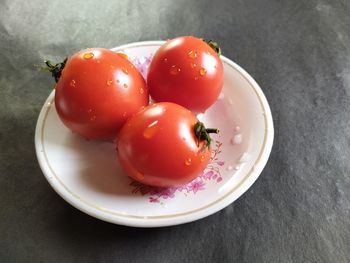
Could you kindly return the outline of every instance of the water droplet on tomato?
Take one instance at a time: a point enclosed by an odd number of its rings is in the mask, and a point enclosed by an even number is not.
[[[197,57],[197,52],[196,52],[192,50],[188,53],[188,56],[193,59]]]
[[[185,164],[186,166],[190,166],[192,162],[191,158],[189,158],[185,160]]]
[[[201,76],[205,76],[207,72],[206,69],[202,68],[199,70],[199,72]]]
[[[125,59],[128,59],[128,57],[125,53],[117,52],[116,53],[116,54]]]
[[[72,81],[71,79],[70,85],[71,87],[75,87],[76,83],[77,82],[73,79]]]
[[[95,61],[99,64],[100,64],[100,60]]]
[[[196,77],[193,79],[198,80],[198,76],[194,76]]]
[[[170,68],[169,73],[172,75],[177,75],[181,70],[174,65]]]
[[[122,71],[126,74],[128,74],[128,70],[126,68],[122,68]]]
[[[83,55],[84,59],[90,59],[94,57],[94,54],[91,52],[87,52],[89,53],[86,53]]]
[[[124,112],[123,115],[123,117],[126,117],[127,113],[128,112]]]
[[[108,80],[107,83],[108,87],[109,86],[111,85],[113,81],[112,80]]]
[[[190,67],[193,68],[195,68],[197,65],[194,63],[190,63]]]
[[[91,113],[92,111],[92,109],[88,109],[88,111],[86,112]]]
[[[204,162],[205,158],[205,156],[203,154],[200,158],[200,161],[203,162]]]
[[[166,63],[168,62],[168,59],[166,58],[164,58],[163,62]]]
[[[144,130],[143,135],[146,139],[149,139],[153,137],[159,128],[157,119],[156,121],[153,122]]]
[[[128,88],[128,86],[126,83],[124,84],[123,85],[124,88]]]
[[[137,179],[142,181],[142,179],[143,181],[145,177],[144,174],[138,171],[136,174],[136,177]]]
[[[91,121],[95,121],[96,120],[96,116],[94,114],[90,119]]]
[[[140,94],[144,94],[144,89],[142,88],[140,88],[139,92],[140,90]]]

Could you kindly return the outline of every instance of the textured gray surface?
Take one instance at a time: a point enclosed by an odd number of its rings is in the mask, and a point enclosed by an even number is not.
[[[277,1],[243,0],[239,1],[127,1],[50,1],[0,1],[0,241],[0,262],[350,262],[350,57],[350,2],[329,0]],[[39,111],[53,84],[49,76],[35,70],[32,66],[47,58],[58,60],[82,48],[95,46],[112,47],[133,41],[163,39],[190,34],[212,38],[221,43],[224,54],[233,59],[251,73],[263,89],[270,103],[275,123],[275,142],[270,160],[260,178],[247,193],[227,208],[205,219],[184,225],[157,229],[134,229],[101,222],[82,213],[68,205],[49,187],[36,161],[33,142],[35,125]]]

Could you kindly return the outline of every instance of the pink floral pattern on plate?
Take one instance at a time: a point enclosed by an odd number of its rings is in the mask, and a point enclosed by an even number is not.
[[[220,171],[220,167],[224,166],[225,162],[219,160],[219,155],[220,157],[222,143],[218,141],[215,141],[215,146],[212,152],[212,156],[209,164],[202,174],[197,178],[188,184],[174,187],[164,188],[148,186],[133,180],[130,184],[131,187],[133,187],[132,193],[137,194],[145,195],[149,195],[149,202],[158,203],[163,200],[174,198],[177,192],[181,192],[186,195],[191,193],[195,194],[199,191],[205,190],[205,186],[209,181],[213,181],[219,183],[223,180]]]
[[[130,58],[130,60],[134,65],[141,73],[144,78],[146,79],[147,77],[148,69],[152,59],[153,55],[154,54],[149,54],[148,56],[142,57],[141,58],[135,57]]]

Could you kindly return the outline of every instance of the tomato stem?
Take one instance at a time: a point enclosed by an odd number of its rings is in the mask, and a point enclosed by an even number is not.
[[[216,134],[220,131],[218,129],[214,128],[206,128],[206,132],[209,133],[216,133]]]
[[[217,42],[216,42],[212,40],[204,40],[203,38],[203,41],[207,43],[219,56],[222,54],[221,51],[221,49]]]
[[[46,67],[42,69],[48,70],[51,73],[54,78],[56,82],[57,83],[62,73],[63,68],[64,68],[67,61],[67,57],[63,62],[54,64],[50,61],[48,60],[43,62],[46,64]]]
[[[197,122],[194,127],[195,134],[199,141],[206,141],[206,145],[205,145],[204,149],[208,147],[209,148],[212,141],[212,140],[209,134],[212,133],[219,133],[219,130],[214,128],[205,128],[204,124],[201,122]]]

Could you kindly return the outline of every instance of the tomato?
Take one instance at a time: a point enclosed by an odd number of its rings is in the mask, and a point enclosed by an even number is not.
[[[220,94],[223,86],[223,65],[217,53],[205,42],[201,39],[189,36],[183,36],[168,41],[157,50],[151,62],[147,78],[147,82],[152,98],[158,102],[165,101],[177,103],[191,110],[196,113],[203,112],[215,102]]]
[[[209,132],[219,132],[215,129],[205,129],[204,125],[199,121],[194,114],[187,109],[179,105],[168,102],[163,102],[150,105],[129,118],[123,127],[120,133],[117,144],[118,157],[121,165],[130,177],[142,183],[153,186],[166,187],[188,183],[200,175],[207,165],[210,159],[210,141]]]
[[[55,105],[59,116],[62,121],[68,128],[86,138],[91,139],[100,139],[105,140],[114,139],[127,118],[144,106],[148,105],[149,99],[148,89],[142,76],[134,66],[125,57],[107,49],[99,48],[92,48],[79,51],[67,60],[66,63],[53,65],[46,63],[57,80],[55,96]]]

